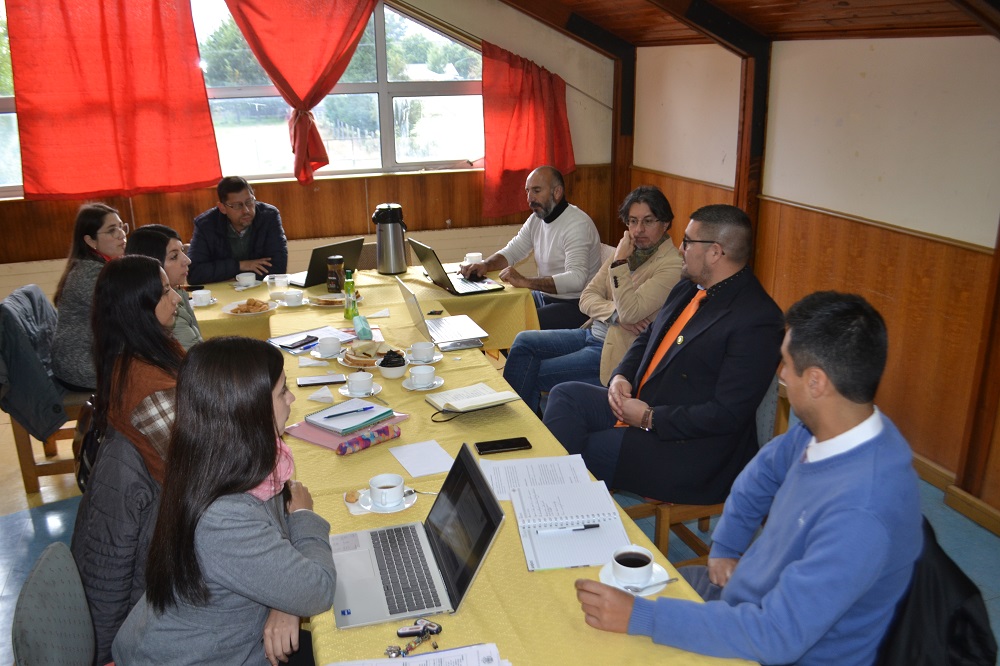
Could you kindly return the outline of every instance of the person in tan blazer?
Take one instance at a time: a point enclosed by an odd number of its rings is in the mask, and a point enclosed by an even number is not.
[[[576,380],[605,386],[614,369],[636,336],[650,324],[672,288],[680,280],[681,258],[668,233],[672,223],[673,213],[668,200],[658,188],[643,185],[629,194],[618,210],[626,229],[613,254],[606,259],[598,272],[580,295],[580,311],[589,318],[582,328],[520,332],[509,352],[503,376],[534,412],[538,412],[541,393],[564,381]]]

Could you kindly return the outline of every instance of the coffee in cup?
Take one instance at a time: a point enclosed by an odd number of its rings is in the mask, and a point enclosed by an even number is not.
[[[196,306],[206,306],[211,304],[211,291],[207,289],[200,289],[192,292],[191,297],[192,303]]]
[[[347,375],[348,390],[351,395],[360,396],[370,395],[373,388],[373,377],[372,373],[366,372],[356,372]]]
[[[637,545],[629,545],[618,549],[614,552],[612,562],[612,574],[619,583],[626,585],[642,586],[650,581],[653,571],[653,557],[651,552],[647,549]]]
[[[317,344],[317,348],[321,356],[328,357],[332,357],[338,355],[341,350],[341,343],[339,339],[335,337],[326,337],[319,340]]]
[[[370,479],[369,486],[370,496],[373,508],[383,509],[393,507],[398,505],[403,501],[404,485],[402,475],[387,473],[385,474],[380,474]]]
[[[425,388],[433,385],[435,380],[435,370],[433,366],[429,365],[422,365],[420,366],[415,366],[410,369],[410,383],[415,388]]]
[[[434,352],[434,343],[430,342],[416,342],[411,345],[411,356],[413,360],[423,362],[429,362],[433,360]]]
[[[245,287],[252,286],[256,283],[257,277],[256,273],[250,272],[244,272],[236,275],[236,280],[239,285]]]

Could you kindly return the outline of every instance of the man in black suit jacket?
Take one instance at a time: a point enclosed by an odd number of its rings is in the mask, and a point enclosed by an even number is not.
[[[710,504],[724,501],[736,476],[758,450],[755,413],[771,382],[779,361],[784,330],[782,313],[747,266],[752,251],[752,231],[747,214],[731,205],[710,205],[693,212],[682,243],[682,281],[672,290],[654,322],[633,342],[605,389],[576,382],[561,383],[550,392],[543,422],[570,453],[581,453],[592,473],[615,488],[666,501],[694,504]],[[685,324],[683,315],[690,303],[693,313]],[[700,302],[691,303],[701,290]],[[658,362],[650,363],[660,350]]]

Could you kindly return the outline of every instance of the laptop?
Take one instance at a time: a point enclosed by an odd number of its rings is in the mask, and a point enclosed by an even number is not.
[[[458,296],[503,290],[503,285],[489,278],[485,278],[480,281],[471,281],[458,274],[448,274],[434,251],[431,247],[412,238],[408,238],[411,247],[421,263],[427,275],[433,283],[454,295]]]
[[[428,319],[424,318],[423,311],[415,294],[400,278],[395,277],[414,324],[426,338],[436,343],[439,347],[448,343],[463,342],[471,342],[464,346],[452,346],[452,349],[457,349],[483,345],[478,341],[490,335],[467,315],[458,315]]]
[[[326,282],[328,273],[327,258],[334,255],[341,255],[344,259],[344,265],[347,270],[356,270],[364,241],[363,237],[352,239],[318,247],[313,249],[307,270],[289,275],[289,282],[292,286],[307,288]]]
[[[504,513],[467,444],[464,444],[451,468],[425,522],[330,536],[337,576],[337,583],[333,606],[338,629],[400,620],[437,613],[458,611],[503,523]]]

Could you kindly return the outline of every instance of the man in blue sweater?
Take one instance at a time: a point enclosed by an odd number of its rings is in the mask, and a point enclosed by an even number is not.
[[[922,549],[921,514],[910,448],[898,429],[872,404],[886,362],[887,336],[883,318],[859,295],[821,292],[803,298],[787,311],[781,377],[787,385],[789,401],[802,422],[764,447],[737,478],[715,532],[708,567],[687,567],[680,571],[705,600],[704,604],[665,598],[648,600],[590,580],[578,580],[575,587],[588,624],[603,630],[650,636],[655,642],[713,656],[750,659],[765,664],[871,665],[898,603],[908,587],[914,563]],[[753,537],[766,516],[767,522],[756,541]]]

